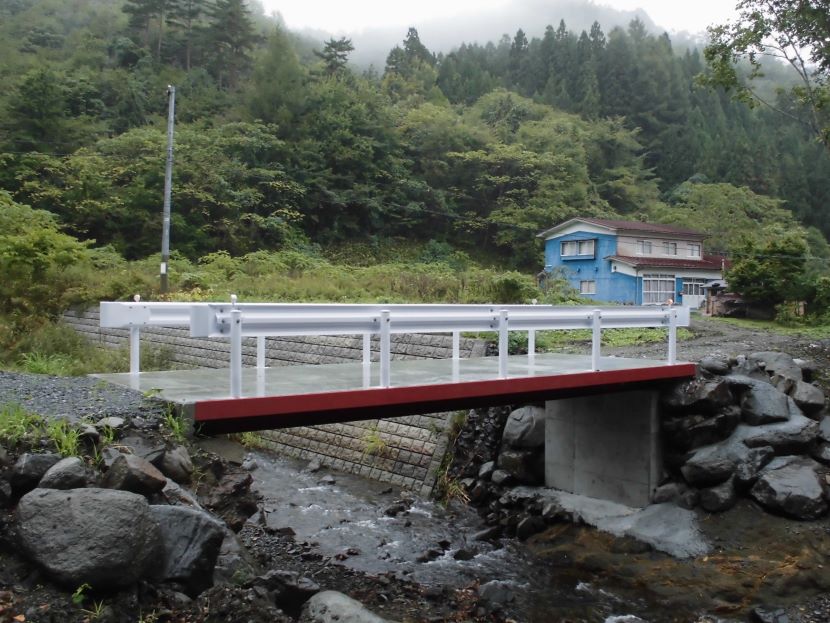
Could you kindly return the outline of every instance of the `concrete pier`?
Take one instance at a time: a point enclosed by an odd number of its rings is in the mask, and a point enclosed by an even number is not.
[[[661,463],[659,437],[658,402],[658,390],[636,390],[546,401],[545,456],[545,478],[547,486],[573,493],[612,501],[634,507],[643,507],[649,504],[652,492],[658,485]]]

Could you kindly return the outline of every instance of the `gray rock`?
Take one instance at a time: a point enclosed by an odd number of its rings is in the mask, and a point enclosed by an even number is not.
[[[830,442],[830,416],[824,416],[819,422],[819,432],[818,432],[820,439],[826,442]]]
[[[794,358],[794,362],[801,368],[802,374],[802,380],[809,382],[813,381],[820,368],[815,362],[798,358]]]
[[[822,442],[817,445],[811,454],[812,457],[818,461],[826,465],[830,465],[830,443]]]
[[[491,526],[475,533],[470,537],[472,541],[493,541],[498,539],[501,535],[501,526]]]
[[[755,363],[766,371],[770,376],[776,374],[796,380],[802,380],[802,374],[801,367],[794,360],[791,356],[785,353],[769,351],[750,354],[746,359],[750,362]]]
[[[120,454],[115,460],[107,472],[104,483],[104,487],[134,492],[144,495],[149,495],[163,490],[167,482],[165,476],[154,466],[144,459],[134,455]]]
[[[89,479],[89,474],[83,461],[77,457],[68,457],[59,461],[48,470],[38,484],[38,488],[49,489],[63,489],[61,490],[81,488],[87,486]]]
[[[519,540],[523,541],[536,534],[546,529],[546,523],[544,519],[537,515],[531,515],[520,520],[516,527],[516,536]]]
[[[525,406],[511,412],[507,420],[502,437],[502,443],[514,448],[537,448],[543,446],[545,441],[545,409],[537,406]]]
[[[493,471],[491,477],[491,481],[495,484],[499,486],[507,486],[513,482],[513,478],[510,473],[501,469],[497,469]]]
[[[95,427],[99,430],[106,427],[111,429],[117,431],[124,428],[126,424],[125,419],[120,417],[114,416],[108,416],[110,417],[105,417],[95,423]]]
[[[20,456],[11,469],[9,480],[12,490],[15,496],[20,496],[34,489],[47,471],[61,459],[60,455],[52,453],[39,454],[25,453]]]
[[[676,501],[683,489],[679,483],[669,482],[656,488],[652,494],[651,501],[652,504],[659,504]]]
[[[713,513],[722,512],[734,506],[736,499],[736,495],[734,483],[734,478],[731,478],[723,483],[714,487],[703,489],[700,492],[700,506],[708,512]]]
[[[764,424],[779,422],[788,420],[791,416],[789,398],[771,385],[764,383],[757,383],[744,394],[741,400],[741,409],[744,421],[749,424],[756,426]]]
[[[241,543],[236,534],[226,527],[225,535],[214,570],[214,585],[221,585],[233,584],[238,586],[242,582],[249,581],[260,573],[255,561]]]
[[[471,549],[465,548],[460,548],[453,553],[453,559],[460,561],[468,561],[473,559],[477,555],[475,551]]]
[[[174,481],[168,478],[165,487],[162,489],[161,494],[167,504],[177,506],[184,506],[197,509],[202,508],[193,494],[189,491],[178,484]]]
[[[193,471],[193,465],[189,454],[185,447],[179,445],[173,448],[166,449],[151,460],[151,463],[166,476],[179,483],[185,483],[189,482]]]
[[[825,405],[825,395],[821,389],[803,381],[796,382],[791,394],[792,398],[805,414],[812,415],[821,411]]]
[[[697,489],[688,488],[681,492],[676,501],[677,506],[683,509],[690,510],[694,509],[698,504],[700,500],[700,495]]]
[[[511,585],[507,582],[497,580],[493,580],[481,585],[477,590],[481,599],[494,606],[503,606],[515,601],[516,595],[514,590]]]
[[[225,533],[224,524],[205,511],[181,506],[150,506],[152,516],[157,521],[160,531],[163,550],[162,565],[157,566],[159,580],[176,582],[184,587],[184,592],[193,598],[212,585],[214,568]]]
[[[796,454],[806,452],[817,439],[819,432],[819,424],[803,415],[795,415],[785,422],[756,427],[742,425],[738,427],[732,437],[739,439],[749,448],[754,448],[764,446],[772,446],[777,454]]]
[[[754,448],[749,451],[746,456],[738,465],[734,475],[736,488],[740,490],[744,490],[754,484],[761,469],[773,459],[775,452],[773,448],[769,446],[761,446],[763,447]]]
[[[740,409],[735,406],[729,406],[713,416],[689,415],[668,420],[664,422],[663,429],[668,442],[677,448],[692,449],[715,443],[728,438],[740,422]]]
[[[315,473],[322,469],[322,463],[317,459],[312,459],[306,466],[303,471],[311,473]]]
[[[753,623],[789,623],[789,618],[786,612],[783,608],[765,608],[760,606],[753,609],[750,614],[750,621]]]
[[[541,484],[544,482],[544,468],[542,454],[535,450],[502,449],[498,457],[497,464],[499,469],[503,470],[509,473],[517,482],[530,485]]]
[[[79,430],[80,437],[94,444],[99,443],[100,439],[100,432],[94,426],[90,425],[82,425]]]
[[[763,469],[756,483],[750,491],[752,497],[769,510],[804,520],[815,519],[824,515],[828,508],[819,478],[814,470],[819,466],[815,461],[798,457],[789,456],[776,458]]]
[[[791,378],[775,374],[770,379],[770,383],[780,392],[786,394],[790,394],[797,381]]]
[[[730,388],[730,384],[726,382],[725,377],[712,380],[704,381],[699,379],[694,381],[676,385],[668,392],[661,395],[661,402],[668,410],[677,412],[713,414],[723,407],[727,406],[733,402],[733,398]]]
[[[334,591],[322,591],[311,597],[303,608],[299,623],[391,623],[368,610],[359,602],[341,593]]]
[[[495,469],[495,461],[489,461],[481,465],[478,472],[478,478],[484,480],[490,480]]]
[[[731,459],[720,457],[699,457],[697,455],[691,458],[680,470],[686,482],[695,487],[702,487],[716,485],[726,481],[734,472],[737,464]]]
[[[100,590],[130,586],[150,573],[158,564],[161,549],[159,528],[144,497],[129,492],[92,488],[68,490],[36,489],[20,499],[16,513],[20,545],[33,561],[58,582],[70,588],[75,588],[86,583]]]
[[[9,457],[6,449],[0,444],[0,468],[7,467],[10,463]]]
[[[0,478],[0,508],[5,508],[11,505],[13,498],[11,486],[8,481],[1,477]]]
[[[299,616],[303,606],[310,598],[322,589],[316,582],[293,571],[272,570],[255,578],[250,584],[254,586],[263,586],[270,592],[273,599],[278,607],[293,617]]]
[[[550,501],[543,506],[542,511],[542,518],[548,523],[552,523],[561,521],[568,522],[573,521],[573,513],[565,508],[557,501]]]
[[[706,356],[699,363],[700,368],[712,374],[719,375],[725,375],[729,373],[730,369],[729,361],[725,358],[710,356]]]

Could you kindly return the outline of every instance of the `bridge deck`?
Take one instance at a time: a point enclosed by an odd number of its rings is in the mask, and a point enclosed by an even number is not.
[[[241,398],[229,398],[229,369],[206,369],[97,375],[100,379],[146,392],[156,391],[164,399],[182,405],[204,431],[212,434],[287,427],[445,411],[472,407],[533,401],[634,388],[666,380],[688,378],[695,375],[695,364],[639,359],[602,357],[599,371],[591,371],[591,356],[551,354],[538,354],[530,360],[527,356],[511,356],[508,360],[508,378],[498,378],[498,357],[452,360],[393,360],[390,387],[371,386],[363,363],[354,363],[243,369]],[[377,365],[373,365],[371,384],[377,385]]]

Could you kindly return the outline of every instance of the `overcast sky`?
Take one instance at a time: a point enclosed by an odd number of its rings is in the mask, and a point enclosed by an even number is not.
[[[280,12],[290,29],[312,28],[325,30],[333,33],[344,32],[356,32],[368,28],[415,25],[429,20],[447,18],[472,12],[480,13],[495,8],[509,7],[509,0],[284,0],[261,0],[267,13]],[[707,25],[724,21],[734,14],[735,0],[596,0],[595,4],[602,4],[625,10],[643,8],[657,25],[670,31],[687,31],[693,33],[703,31]]]

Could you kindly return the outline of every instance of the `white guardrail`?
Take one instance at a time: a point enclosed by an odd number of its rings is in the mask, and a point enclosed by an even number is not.
[[[592,329],[591,367],[595,372],[600,369],[601,330],[611,328],[644,327],[666,327],[668,336],[668,364],[676,362],[676,328],[689,325],[689,308],[666,306],[623,306],[613,307],[522,305],[383,304],[307,304],[238,303],[234,295],[229,303],[101,302],[100,307],[100,326],[106,328],[128,328],[130,332],[130,374],[140,373],[140,327],[189,327],[191,336],[230,339],[230,380],[232,397],[241,397],[242,355],[242,337],[257,337],[257,369],[265,369],[265,337],[270,336],[322,335],[363,335],[364,386],[368,386],[371,366],[371,335],[380,335],[380,387],[390,387],[391,335],[402,333],[451,333],[453,348],[453,377],[458,378],[460,332],[497,331],[498,335],[499,378],[507,378],[508,331],[526,331],[528,335],[528,356],[532,362],[535,352],[535,331],[543,330]]]

